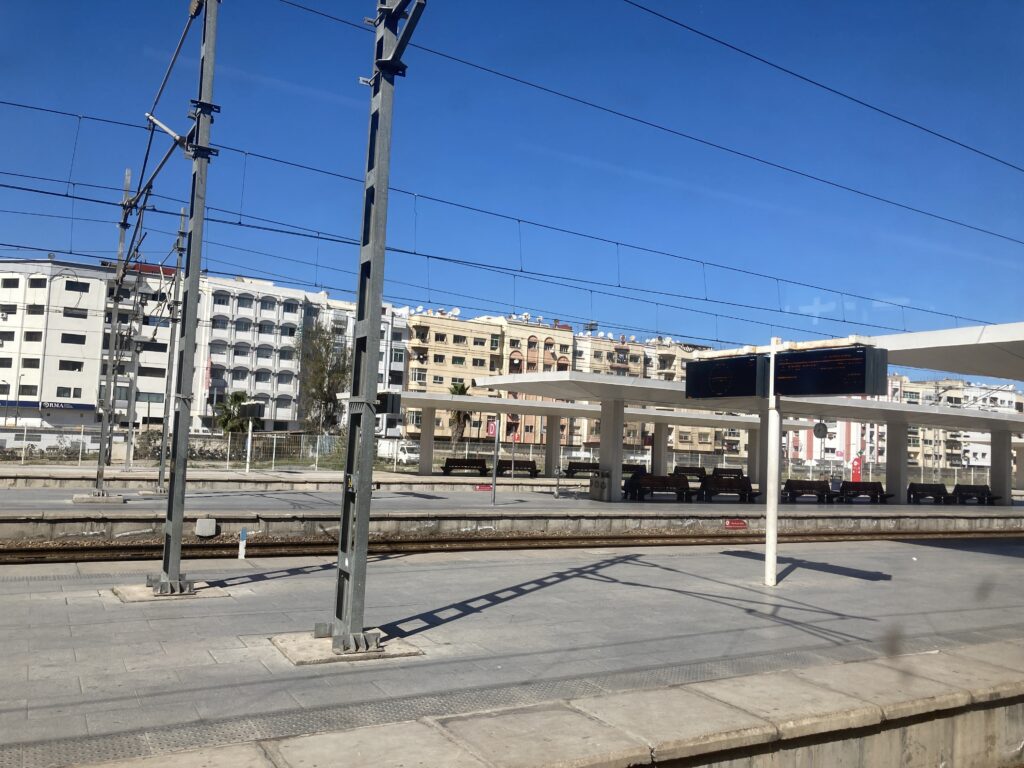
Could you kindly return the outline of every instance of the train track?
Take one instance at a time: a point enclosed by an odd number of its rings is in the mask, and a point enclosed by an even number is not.
[[[764,543],[763,535],[739,533],[724,535],[679,535],[654,533],[633,535],[469,537],[380,540],[369,543],[369,553],[373,555],[402,554],[454,551],[574,548],[597,547],[643,547]],[[122,544],[106,542],[53,542],[0,546],[0,564],[60,563],[98,561],[151,560],[161,558],[163,544],[159,541],[145,542],[134,541]],[[1020,533],[907,533],[894,534],[781,534],[780,543],[891,540],[1021,539]],[[329,540],[286,539],[258,541],[249,539],[246,552],[248,557],[329,556],[337,553],[337,542]],[[182,556],[189,559],[238,557],[238,541],[183,542]]]

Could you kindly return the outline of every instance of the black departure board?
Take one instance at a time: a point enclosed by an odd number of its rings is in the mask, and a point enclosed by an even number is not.
[[[782,352],[776,353],[775,368],[775,394],[782,396],[839,395],[884,395],[887,390],[887,350],[870,347],[852,346],[850,347]]]
[[[767,358],[756,355],[694,361],[688,362],[686,368],[686,397],[692,399],[731,397],[761,397],[766,396],[768,364]]]

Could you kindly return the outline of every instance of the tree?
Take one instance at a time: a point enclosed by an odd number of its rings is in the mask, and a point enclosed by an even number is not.
[[[341,412],[337,395],[347,390],[350,371],[349,355],[343,344],[338,343],[332,328],[318,323],[312,323],[302,329],[299,340],[300,352],[300,377],[299,408],[304,417],[308,431],[320,433],[337,431]]]
[[[241,406],[249,400],[247,393],[240,391],[234,391],[226,399],[217,405],[217,411],[216,424],[225,432],[238,432],[247,431],[249,419],[241,414]],[[257,419],[252,419],[254,431],[261,429],[261,422]]]
[[[451,430],[451,442],[453,446],[461,441],[466,429],[470,424],[472,419],[472,412],[461,410],[452,410],[450,414],[448,423]],[[464,383],[454,383],[449,387],[449,392],[453,395],[468,395],[468,389]]]

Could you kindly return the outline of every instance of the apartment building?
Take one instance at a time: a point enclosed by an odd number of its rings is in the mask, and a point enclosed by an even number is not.
[[[97,406],[104,392],[106,347],[110,327],[107,306],[113,269],[52,259],[7,261],[0,272],[0,402],[3,424],[63,428],[94,425],[101,419]],[[192,429],[215,429],[216,406],[232,392],[241,391],[264,403],[264,429],[302,429],[298,400],[301,379],[300,330],[311,322],[330,323],[341,345],[352,345],[354,305],[316,293],[281,287],[263,279],[205,277],[201,278],[192,418]],[[130,353],[124,354],[115,373],[115,411],[117,423],[127,427],[129,391],[133,380],[137,387],[135,424],[162,425],[165,387],[170,366],[167,355],[171,329],[169,308],[174,270],[144,264],[133,267],[123,284],[119,316],[122,332],[130,335],[139,351],[137,372]],[[386,388],[401,389],[404,385],[407,335],[406,313],[389,306],[382,313],[383,344],[378,379]]]

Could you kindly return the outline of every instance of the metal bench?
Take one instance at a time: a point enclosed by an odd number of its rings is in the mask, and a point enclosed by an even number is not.
[[[716,475],[707,476],[701,483],[700,490],[700,497],[702,501],[711,502],[717,494],[736,494],[740,503],[753,503],[760,493],[753,491],[748,477],[731,475]]]
[[[944,484],[930,483],[910,483],[907,492],[907,504],[920,504],[922,499],[927,498],[931,498],[934,504],[943,504],[953,502],[953,497],[949,492]]]
[[[513,472],[513,468],[516,473],[529,473],[531,478],[536,478],[539,473],[535,460],[517,460],[513,463],[511,460],[498,460],[497,473],[501,475],[507,472]]]
[[[669,475],[665,476],[653,475],[644,475],[636,480],[630,492],[627,492],[627,498],[642,502],[648,494],[656,492],[674,492],[678,501],[691,502],[696,491],[691,490],[687,478],[683,475]]]
[[[565,475],[570,478],[575,476],[577,473],[588,472],[592,474],[595,474],[599,472],[599,462],[578,462],[570,461],[565,471]]]
[[[783,502],[795,503],[799,497],[808,495],[815,496],[818,502],[822,504],[832,503],[838,494],[830,489],[828,481],[821,480],[817,481],[812,480],[787,479],[782,490]]]
[[[714,477],[743,478],[744,476],[743,470],[739,468],[716,467],[713,469],[712,476]]]
[[[484,459],[455,458],[447,458],[442,467],[442,473],[447,476],[456,470],[468,470],[477,472],[482,476],[486,476],[489,471]]]
[[[967,504],[970,500],[974,500],[978,505],[993,505],[1002,497],[993,495],[988,485],[978,485],[956,484],[952,492],[951,496],[954,502],[958,504]]]
[[[888,498],[892,498],[894,494],[885,492],[881,482],[863,482],[843,481],[840,486],[838,500],[845,503],[850,503],[854,499],[864,496],[868,498],[871,503],[886,503]]]
[[[705,468],[701,467],[680,466],[676,466],[673,471],[673,475],[683,475],[689,480],[699,484],[707,475]]]

